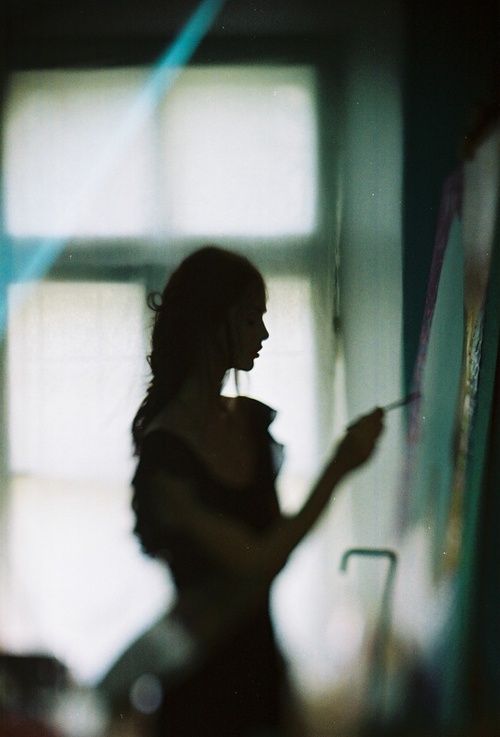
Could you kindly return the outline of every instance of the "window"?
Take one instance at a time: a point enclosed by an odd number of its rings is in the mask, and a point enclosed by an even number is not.
[[[140,400],[145,371],[144,288],[135,284],[42,281],[34,285],[11,286],[8,352],[10,469],[12,474],[9,529],[10,590],[4,635],[11,648],[42,648],[55,653],[82,678],[91,678],[142,625],[166,605],[171,591],[159,566],[138,555],[138,546],[131,534],[132,522],[128,485],[132,472],[130,423]]]
[[[52,477],[70,480],[129,480],[131,472],[129,427],[134,411],[141,399],[141,391],[146,369],[145,361],[144,290],[140,285],[75,282],[44,282],[34,285],[18,285],[11,288],[11,297],[8,353],[10,466],[14,474]]]
[[[50,237],[52,269],[41,282],[11,287],[9,333],[9,425],[11,486],[10,597],[4,642],[18,648],[45,647],[59,655],[81,679],[93,680],[104,671],[121,647],[167,605],[172,591],[158,567],[141,557],[130,533],[129,481],[132,468],[128,430],[146,382],[147,321],[144,317],[144,294],[164,281],[165,274],[189,250],[211,239],[251,255],[267,277],[270,298],[268,320],[271,335],[255,370],[241,388],[280,410],[272,432],[289,449],[279,488],[285,510],[299,506],[318,461],[321,451],[316,421],[320,390],[317,344],[325,356],[330,338],[327,321],[318,322],[328,270],[318,268],[318,155],[315,71],[309,66],[197,66],[184,71],[169,94],[132,125],[130,116],[151,70],[139,68],[105,70],[24,72],[12,75],[6,97],[4,135],[6,227],[17,262],[28,262],[39,238]],[[314,555],[301,573],[305,579],[316,565]]]
[[[5,142],[6,230],[14,236],[107,237],[159,235],[209,238],[224,236],[301,236],[313,234],[316,223],[316,172],[315,81],[313,71],[307,67],[213,67],[186,69],[167,96],[146,112],[131,137],[124,135],[149,72],[143,69],[31,72],[18,73],[12,78],[8,97]]]

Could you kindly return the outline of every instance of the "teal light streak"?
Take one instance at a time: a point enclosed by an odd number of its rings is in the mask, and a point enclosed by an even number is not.
[[[156,62],[144,86],[139,92],[133,104],[95,167],[75,197],[71,217],[72,222],[76,223],[82,215],[92,196],[120,155],[175,82],[203,39],[225,3],[225,0],[203,0],[201,2],[172,43]],[[4,244],[4,283],[12,281],[25,282],[40,279],[50,268],[69,240],[69,236],[41,238],[26,259],[13,260],[12,245],[8,240]],[[5,330],[7,312],[6,297],[4,293],[0,306],[0,329]]]

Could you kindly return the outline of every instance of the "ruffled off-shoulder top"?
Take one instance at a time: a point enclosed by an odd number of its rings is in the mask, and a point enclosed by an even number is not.
[[[158,515],[158,498],[151,496],[162,492],[148,482],[159,469],[189,481],[198,502],[211,511],[239,521],[257,532],[263,531],[275,522],[280,514],[275,487],[275,480],[283,460],[283,446],[275,441],[268,429],[277,414],[274,409],[259,401],[241,395],[238,399],[248,414],[250,425],[254,433],[257,450],[256,472],[253,481],[242,487],[235,487],[217,478],[207,464],[185,440],[171,431],[161,428],[153,430],[145,436],[138,465],[132,482],[133,488],[132,506],[136,517],[135,532],[143,548],[149,555],[165,560],[169,566],[178,590],[195,586],[221,574],[219,563],[209,557],[193,538],[175,531],[175,527],[168,525],[168,508],[162,510],[162,515]]]

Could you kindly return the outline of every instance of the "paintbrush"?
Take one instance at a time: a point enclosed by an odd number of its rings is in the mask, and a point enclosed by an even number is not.
[[[387,412],[404,406],[414,401],[420,397],[420,392],[413,392],[402,398],[379,408],[386,412]]]

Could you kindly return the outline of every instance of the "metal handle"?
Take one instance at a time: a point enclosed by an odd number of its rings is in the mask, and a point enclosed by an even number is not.
[[[352,548],[345,551],[341,559],[340,567],[341,571],[346,572],[350,556],[382,557],[389,560],[389,571],[385,583],[379,621],[373,646],[373,656],[370,683],[370,698],[374,712],[381,720],[383,716],[385,697],[385,653],[388,636],[390,619],[390,603],[398,557],[396,552],[390,549],[380,548]]]

